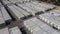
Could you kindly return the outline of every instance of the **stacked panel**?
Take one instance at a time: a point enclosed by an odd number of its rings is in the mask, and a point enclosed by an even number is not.
[[[59,34],[59,32],[58,32],[48,25],[44,23],[44,22],[39,20],[35,17],[24,21],[24,26],[26,27],[27,33],[29,32],[31,34],[55,34],[55,33]]]
[[[58,10],[51,10],[53,11],[40,15],[39,14],[39,18],[44,21],[48,24],[58,29],[60,29],[60,11]]]

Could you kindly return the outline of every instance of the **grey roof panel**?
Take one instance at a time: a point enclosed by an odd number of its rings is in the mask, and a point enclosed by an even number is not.
[[[19,28],[17,27],[12,27],[14,28],[10,28],[9,31],[10,34],[22,34]]]
[[[8,28],[2,28],[4,29],[0,29],[0,34],[9,34]]]

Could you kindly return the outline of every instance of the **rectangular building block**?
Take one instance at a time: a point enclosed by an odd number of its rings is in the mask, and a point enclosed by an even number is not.
[[[49,9],[47,8],[36,5],[31,2],[29,3],[25,3],[30,6],[34,9],[38,11],[46,12],[45,11]]]
[[[2,0],[2,3],[5,5],[12,3],[11,2],[7,0]]]
[[[25,11],[21,8],[17,7],[19,6],[14,6],[17,10],[25,16],[25,19],[33,16],[32,15],[32,14],[29,13]]]
[[[10,28],[9,31],[10,34],[22,34],[19,28],[17,27],[12,27],[14,28]]]
[[[60,15],[60,11],[58,10],[54,10],[56,9],[52,10],[49,12],[55,16],[59,17]]]
[[[24,18],[24,15],[22,14],[14,7],[16,5],[11,4],[13,5],[8,6],[7,4],[7,8],[11,14],[15,19],[20,20],[22,18]]]
[[[40,20],[35,17],[24,21],[24,26],[33,34],[40,33],[38,32],[45,31],[39,34],[43,34],[45,32],[47,34],[51,34],[56,31],[57,30],[55,30],[44,22]],[[59,33],[59,32],[58,31],[58,33]]]
[[[54,5],[43,2],[39,3],[40,2],[33,2],[34,4],[38,4],[40,6],[51,9],[55,8],[57,6]]]
[[[23,2],[23,0],[8,0],[13,3],[19,2]]]
[[[0,34],[9,34],[8,28],[2,28],[4,29],[0,29]]]
[[[25,3],[24,5],[25,5],[31,9],[34,10],[35,15],[38,15],[44,13],[44,11],[39,10],[38,11],[36,7],[35,9],[35,7],[30,5],[29,3]]]
[[[35,15],[35,13],[36,11],[31,9],[31,8],[28,7],[22,4],[16,4],[17,6],[23,9],[29,13],[33,15]]]
[[[5,26],[6,24],[4,19],[3,18],[1,11],[0,12],[0,26]]]
[[[60,25],[58,24],[60,24],[60,20],[59,16],[56,15],[59,15],[59,13],[60,12],[56,11],[54,12],[53,10],[52,12],[43,14],[38,16],[40,17],[39,18],[46,22],[48,24],[58,29],[60,29]],[[58,12],[58,14],[56,13]]]
[[[9,24],[12,20],[12,19],[5,8],[3,7],[5,6],[1,6],[0,10],[1,8],[1,12],[6,23],[7,24]]]
[[[29,33],[34,34],[45,34],[43,33],[48,34],[47,32],[46,32],[33,22],[32,19],[30,19],[25,21],[24,20],[24,25],[27,29],[27,33],[29,30]]]

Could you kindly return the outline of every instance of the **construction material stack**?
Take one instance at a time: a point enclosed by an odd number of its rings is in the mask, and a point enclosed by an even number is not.
[[[16,27],[10,28],[9,31],[10,34],[22,34],[22,33],[18,27],[17,25]]]
[[[52,10],[51,12],[45,13],[41,15],[39,15],[39,18],[44,21],[48,24],[58,29],[60,29],[60,24],[59,26],[60,22],[59,24],[60,18],[60,14],[59,10]]]
[[[7,24],[11,23],[12,19],[8,13],[4,6],[0,3],[0,7],[1,13],[3,17],[4,21],[5,19],[6,24]]]
[[[60,31],[57,30],[60,30],[60,23],[59,22],[60,22],[60,11],[59,8],[58,9],[56,5],[50,4],[49,3],[45,3],[45,2],[34,1],[34,0],[2,0],[0,4],[0,26],[3,26],[3,25],[9,24],[7,27],[7,29],[4,30],[2,29],[0,30],[0,32],[2,32],[2,30],[3,30],[4,33],[3,34],[5,34],[5,30],[6,30],[7,34],[60,34]],[[12,21],[12,18],[14,18],[16,20]],[[11,23],[11,21],[13,22]],[[9,24],[10,22],[11,24]],[[17,26],[16,28],[15,26]],[[1,4],[1,3],[3,3]],[[12,18],[11,17],[12,17]],[[13,25],[12,25],[13,24]],[[21,26],[21,27],[20,27]]]
[[[58,32],[48,25],[44,22],[40,20],[35,17],[24,21],[24,25],[26,29],[26,32],[29,34],[55,34],[55,33],[59,34],[59,32]]]
[[[5,28],[1,29],[0,30],[0,34],[9,34],[8,27]]]
[[[22,33],[18,26],[14,27],[9,29],[8,27],[1,29],[0,30],[0,34],[22,34]]]

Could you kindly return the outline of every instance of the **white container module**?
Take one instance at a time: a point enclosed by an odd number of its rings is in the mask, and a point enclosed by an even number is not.
[[[10,2],[15,3],[19,0],[9,0]]]
[[[14,18],[17,20],[24,19],[24,15],[23,14],[18,11],[20,10],[17,10],[14,6],[16,5],[12,4],[9,4],[11,5],[7,5],[7,8],[13,17]]]
[[[5,5],[12,3],[11,2],[7,0],[2,0],[2,3]]]
[[[35,17],[24,21],[24,26],[26,27],[27,31],[31,32],[31,34],[51,34],[55,32],[55,31],[58,32],[51,27],[42,21],[41,21]],[[58,33],[60,34],[59,31]]]
[[[35,20],[32,18],[32,19],[26,20],[24,22],[24,26],[25,26],[27,31],[25,31],[29,34],[29,33],[34,34],[45,34],[43,33],[47,34],[49,34],[42,29],[36,24],[31,20]]]
[[[5,20],[4,20],[0,9],[0,26],[5,26],[6,25]]]
[[[35,16],[35,13],[38,11],[32,10],[32,9],[28,7],[23,4],[16,3],[17,6],[23,9],[29,13]]]
[[[40,7],[44,10],[41,10],[46,12],[52,10],[51,8],[44,7],[39,5],[35,2],[30,2],[33,4],[39,7],[40,9]]]
[[[9,34],[8,28],[6,27],[7,28],[0,29],[0,34]]]
[[[52,9],[56,7],[55,5],[49,4],[44,2],[38,3],[40,2],[33,2],[33,3],[46,8]]]
[[[13,3],[19,2],[23,2],[23,0],[8,0]]]
[[[52,9],[56,7],[56,5],[51,4],[43,2],[40,3],[47,5],[47,7],[53,8]]]
[[[2,6],[1,3],[0,1],[0,6]]]
[[[30,9],[32,14],[34,13],[36,16],[38,12],[40,12],[34,9],[33,8],[33,7],[26,4],[22,4],[24,7],[24,5]],[[32,8],[31,9],[31,7],[32,7]]]
[[[51,26],[55,27],[55,28],[60,29],[60,17],[56,15],[59,15],[59,14],[57,14],[58,11],[56,11],[54,12],[53,10],[52,12],[49,13],[45,13],[45,14],[39,15],[39,18],[46,22],[48,24]],[[53,12],[53,13],[52,13]]]
[[[17,25],[16,27],[10,28],[9,31],[10,34],[22,34],[22,33],[18,27]]]
[[[12,19],[5,8],[4,7],[3,5],[0,7],[2,15],[6,23],[7,24],[11,23]]]
[[[26,3],[22,5],[25,5],[31,9],[35,11],[35,15],[38,15],[44,13],[44,11],[41,11],[40,9],[40,11],[36,9],[28,3]]]
[[[31,1],[29,0],[23,0],[26,1]]]
[[[23,10],[23,9],[16,6],[14,6],[17,10],[25,16],[25,18],[33,17],[31,16],[33,15],[29,13]]]
[[[26,3],[26,5],[30,6],[31,8],[36,10],[40,12],[42,12],[40,11],[44,12],[48,10],[48,8],[42,7],[32,3],[31,1],[30,3]]]
[[[20,3],[18,2],[23,3],[28,2],[33,0],[8,0],[13,3],[18,3],[16,2]]]
[[[58,10],[54,10],[56,9],[52,10],[49,12],[55,16],[60,17],[60,11]]]
[[[44,7],[52,9],[56,8],[56,5],[45,3],[41,3],[46,5]]]

